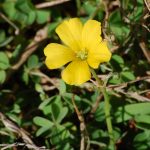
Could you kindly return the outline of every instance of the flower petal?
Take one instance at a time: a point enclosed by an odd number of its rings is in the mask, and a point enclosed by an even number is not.
[[[81,19],[75,18],[67,20],[66,20],[62,23],[56,28],[56,32],[62,41],[73,50],[76,51],[80,50],[81,48],[81,38],[82,28],[83,26],[80,20]]]
[[[73,51],[67,47],[59,44],[53,43],[49,44],[48,44],[44,50],[44,55],[45,53],[46,58],[45,62],[48,68],[51,69],[55,69],[60,67],[71,61],[75,58],[75,54],[74,51]]]
[[[79,85],[87,81],[91,78],[91,75],[89,67],[86,61],[79,61],[77,60],[72,62],[63,70],[62,74],[62,78],[67,84],[74,85]]]
[[[94,48],[90,50],[88,54],[88,58],[87,61],[88,63],[91,67],[96,69],[97,67],[98,69],[99,64],[103,62],[107,62],[109,61],[111,57],[111,53],[108,48],[107,45],[106,41],[102,41],[102,42],[97,45],[98,46],[92,47]]]
[[[101,23],[95,20],[88,20],[84,25],[82,33],[82,41],[83,47],[84,47],[89,50],[89,49],[93,49],[93,46],[96,45],[102,41],[102,39],[100,35],[101,35]]]

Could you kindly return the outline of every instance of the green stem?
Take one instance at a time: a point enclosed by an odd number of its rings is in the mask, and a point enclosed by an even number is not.
[[[96,80],[99,86],[99,88],[104,97],[105,107],[105,114],[107,127],[109,135],[110,141],[110,146],[114,147],[115,150],[115,143],[113,133],[113,129],[111,119],[110,110],[110,106],[109,97],[106,90],[106,89],[105,85],[104,87],[102,81],[99,79],[96,73],[92,68],[91,71],[91,72],[93,76]]]
[[[77,14],[79,17],[80,13],[81,4],[80,0],[76,0],[77,10]]]
[[[89,17],[89,19],[94,19],[97,14],[98,14],[99,10],[101,7],[101,1],[97,6],[95,10]]]

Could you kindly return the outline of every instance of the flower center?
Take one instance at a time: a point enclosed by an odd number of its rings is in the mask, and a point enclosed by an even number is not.
[[[80,50],[82,51],[77,52],[76,57],[82,60],[86,60],[88,55],[88,52],[85,50]]]

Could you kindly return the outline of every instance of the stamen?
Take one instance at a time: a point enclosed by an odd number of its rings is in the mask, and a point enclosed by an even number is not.
[[[78,52],[77,53],[76,57],[82,60],[83,60],[87,59],[88,53],[89,52],[85,51],[82,50]]]

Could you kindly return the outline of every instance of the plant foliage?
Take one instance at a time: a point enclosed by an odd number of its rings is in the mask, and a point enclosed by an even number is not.
[[[104,102],[98,90],[96,90],[95,85],[90,81],[79,87],[74,87],[67,85],[61,80],[60,75],[61,69],[57,70],[49,70],[44,63],[45,57],[43,51],[44,47],[49,43],[54,42],[60,43],[59,39],[55,32],[57,25],[67,18],[79,17],[84,22],[90,18],[102,22],[102,35],[109,43],[109,47],[113,54],[110,63],[101,64],[96,71],[105,82],[107,79],[107,87],[111,104],[111,115],[114,131],[116,147],[117,150],[150,150],[150,98],[150,50],[150,35],[148,10],[144,0],[139,0],[105,0],[74,0],[62,1],[62,3],[56,3],[46,0],[42,1],[38,0],[1,0],[0,3],[0,120],[0,144],[24,143],[23,135],[19,133],[22,128],[31,140],[37,146],[44,146],[48,149],[69,150],[80,149],[81,140],[83,135],[80,129],[80,122],[74,109],[72,101],[73,97],[78,108],[82,112],[91,150],[96,150],[100,149],[109,150],[113,149],[109,145],[109,140],[104,111]],[[10,130],[9,125],[4,124],[10,121],[14,122],[13,123],[14,130]],[[52,6],[42,7],[38,4],[50,2]],[[18,133],[14,132],[16,129]]]

